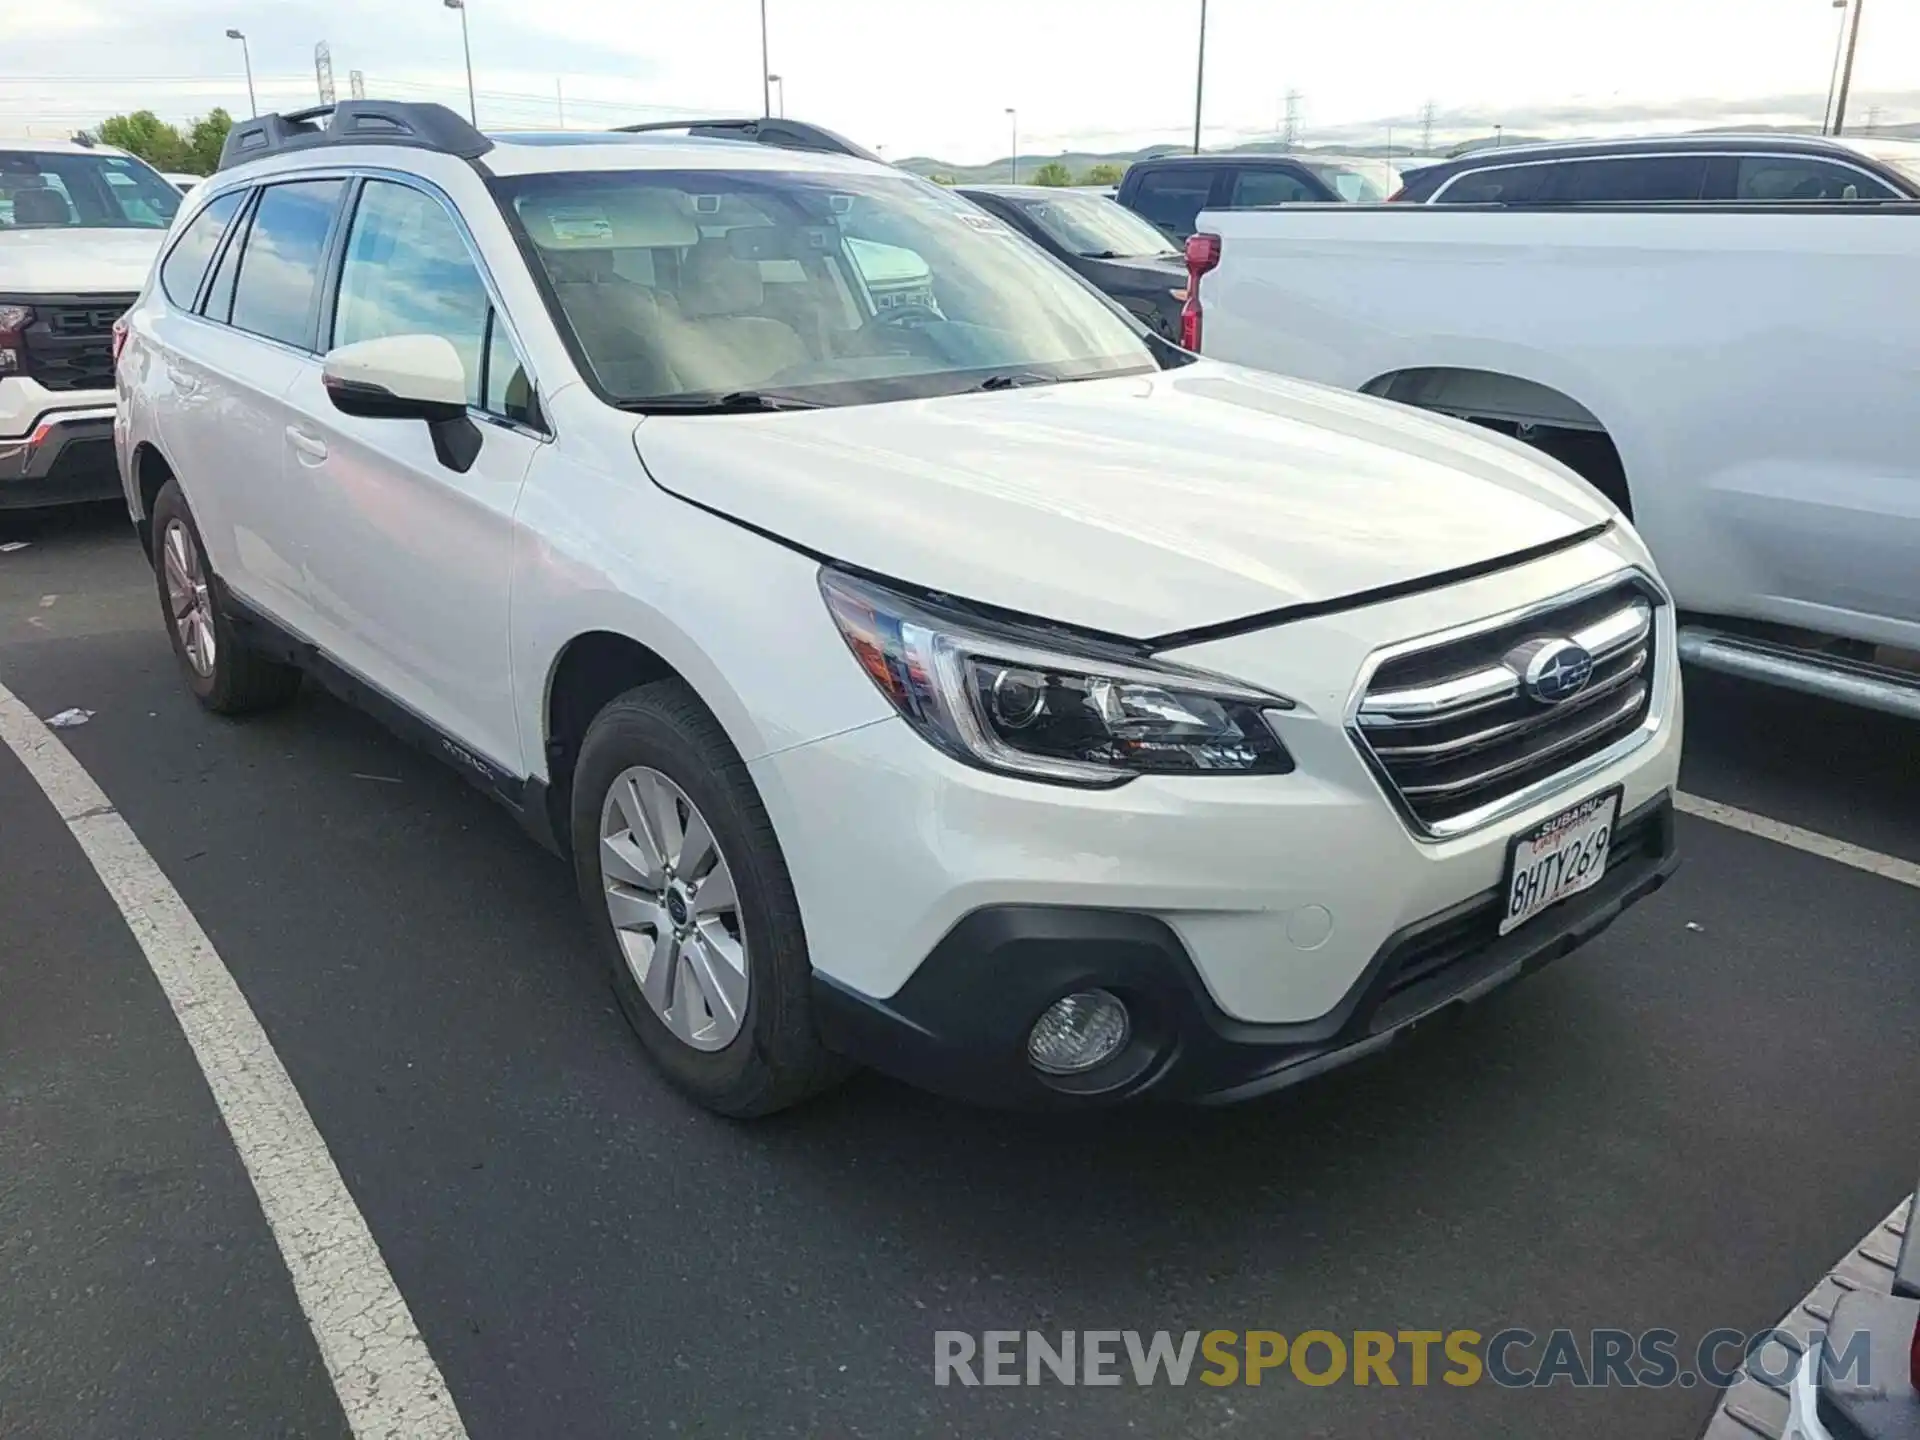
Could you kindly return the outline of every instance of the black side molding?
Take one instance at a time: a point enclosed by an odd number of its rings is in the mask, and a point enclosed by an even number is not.
[[[366,714],[404,742],[444,762],[489,797],[506,807],[538,844],[554,854],[565,855],[564,830],[546,783],[536,778],[515,776],[480,756],[396,698],[339,664],[313,643],[287,629],[231,594],[222,594],[222,611],[249,646],[279,661],[296,666],[341,701]]]

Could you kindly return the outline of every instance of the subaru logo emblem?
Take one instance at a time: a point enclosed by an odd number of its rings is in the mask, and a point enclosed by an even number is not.
[[[1593,656],[1584,647],[1569,639],[1556,638],[1545,641],[1528,659],[1521,677],[1526,694],[1541,704],[1556,705],[1572,698],[1584,690],[1591,678],[1594,666]]]

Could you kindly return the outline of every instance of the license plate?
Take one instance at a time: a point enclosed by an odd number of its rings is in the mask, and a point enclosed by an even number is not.
[[[1555,903],[1596,885],[1603,876],[1622,793],[1618,787],[1583,801],[1511,841],[1503,892],[1507,900],[1499,934],[1505,935]]]

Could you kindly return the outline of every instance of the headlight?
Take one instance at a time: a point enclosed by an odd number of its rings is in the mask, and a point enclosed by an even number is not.
[[[1294,767],[1263,712],[1292,708],[1282,697],[1198,671],[1079,641],[1065,642],[1046,631],[951,611],[824,568],[819,581],[830,612],[861,666],[907,721],[932,744],[967,764],[1022,776],[1083,785],[1117,785],[1139,774],[1274,774]]]

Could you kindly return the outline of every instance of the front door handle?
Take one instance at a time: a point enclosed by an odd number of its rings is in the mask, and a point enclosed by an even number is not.
[[[316,463],[323,461],[328,457],[328,448],[324,440],[309,434],[298,427],[289,425],[286,429],[286,437],[296,451],[307,460]]]

